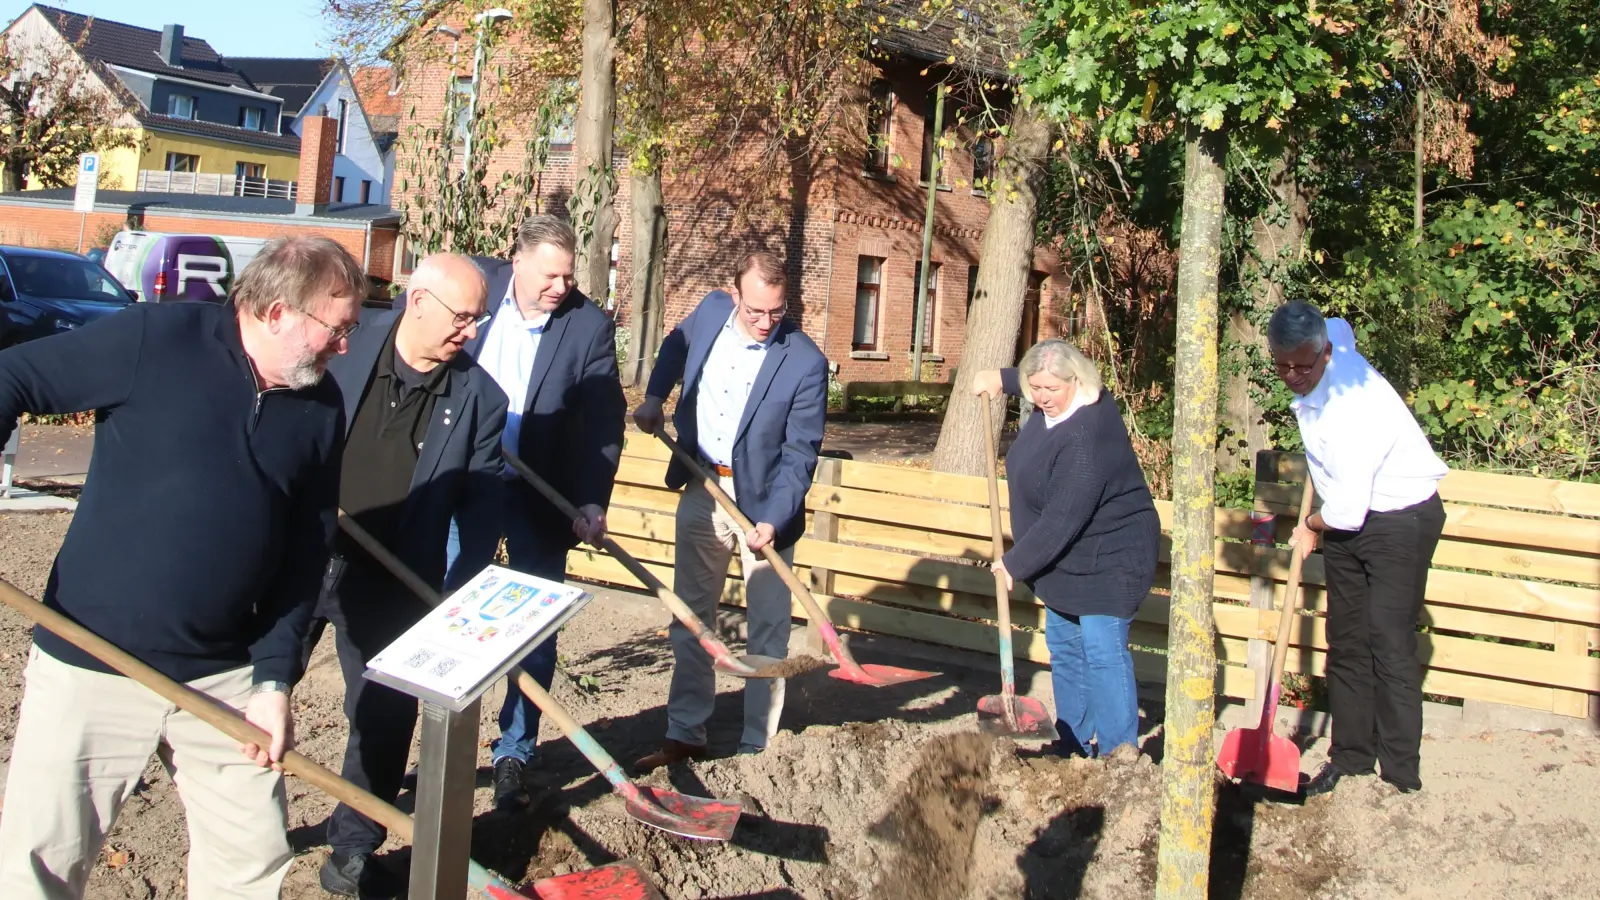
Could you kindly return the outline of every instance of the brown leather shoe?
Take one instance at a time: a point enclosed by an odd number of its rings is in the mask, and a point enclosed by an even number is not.
[[[661,749],[634,762],[634,771],[639,774],[650,772],[660,767],[674,764],[689,759],[701,760],[708,757],[708,747],[704,745],[695,745],[668,738],[664,740]]]

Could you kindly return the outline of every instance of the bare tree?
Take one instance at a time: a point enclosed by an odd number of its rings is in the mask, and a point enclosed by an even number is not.
[[[8,192],[21,190],[29,177],[44,187],[62,187],[75,183],[79,157],[84,153],[136,146],[132,130],[117,127],[126,114],[121,98],[115,92],[121,86],[109,87],[98,79],[73,49],[55,48],[11,34],[0,34],[0,162],[5,165],[0,190]],[[86,27],[77,45],[87,38],[89,31]]]

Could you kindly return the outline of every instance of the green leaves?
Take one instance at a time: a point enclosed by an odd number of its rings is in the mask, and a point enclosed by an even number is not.
[[[1087,120],[1110,142],[1135,145],[1147,130],[1195,123],[1208,130],[1243,129],[1234,139],[1277,142],[1287,110],[1297,109],[1295,127],[1306,128],[1338,111],[1350,84],[1374,84],[1380,37],[1375,24],[1384,7],[1364,0],[1320,4],[1313,0],[1195,0],[1152,7],[1137,6],[1130,0],[1043,0],[1024,36],[1034,47],[1017,65],[1029,91],[1055,118]],[[1147,89],[1151,80],[1163,87],[1153,97]]]

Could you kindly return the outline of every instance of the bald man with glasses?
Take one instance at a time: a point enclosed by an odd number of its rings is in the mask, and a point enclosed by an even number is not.
[[[500,445],[508,401],[490,375],[461,350],[487,319],[487,285],[470,257],[442,252],[420,261],[394,310],[366,313],[346,352],[330,370],[343,395],[346,429],[339,506],[434,589],[449,590],[446,553],[453,519],[459,523],[461,573],[471,574],[491,562],[500,535]],[[343,533],[336,538],[307,654],[328,621],[336,627],[336,649],[346,685],[345,711],[350,729],[341,775],[391,803],[401,790],[418,710],[415,698],[362,677],[368,661],[427,613],[427,606]],[[329,819],[328,840],[333,852],[320,871],[321,887],[337,895],[370,898],[397,896],[405,880],[371,859],[387,837],[384,827],[342,804]]]

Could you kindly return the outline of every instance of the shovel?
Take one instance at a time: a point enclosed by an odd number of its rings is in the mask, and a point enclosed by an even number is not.
[[[1263,703],[1260,724],[1254,728],[1235,728],[1226,735],[1218,752],[1217,765],[1225,776],[1259,783],[1276,790],[1294,794],[1299,791],[1300,752],[1297,746],[1286,738],[1274,735],[1274,725],[1291,629],[1298,605],[1304,556],[1299,548],[1291,548],[1292,558],[1274,651],[1270,682]],[[1309,514],[1313,496],[1313,484],[1308,476],[1305,482],[1301,499],[1298,522],[1303,526]]]
[[[160,673],[95,634],[0,579],[0,600],[27,618],[93,656],[182,709],[213,726],[240,743],[270,744],[270,737],[231,708]],[[282,757],[281,767],[379,823],[409,844],[413,838],[413,818],[292,749]],[[496,900],[529,897],[469,858],[468,883]],[[608,895],[647,898],[647,894]],[[637,869],[633,869],[640,882],[645,880]],[[622,866],[632,869],[631,862]]]
[[[1010,593],[1000,570],[994,570],[998,615],[999,647],[1002,686],[1000,694],[981,697],[977,703],[980,730],[996,735],[1050,741],[1058,740],[1059,735],[1054,725],[1054,718],[1036,698],[1016,696],[1010,612]],[[989,502],[991,514],[992,551],[995,562],[999,563],[1004,554],[993,421],[992,403],[981,402],[985,414],[984,431],[987,450]]]
[[[872,664],[862,665],[856,662],[841,642],[835,628],[817,600],[773,547],[770,543],[760,551],[793,594],[799,597],[839,667],[829,671],[830,676],[855,683],[873,686],[889,686],[932,677],[939,673]],[[755,527],[733,501],[703,469],[696,460],[662,430],[658,430],[657,436],[703,485],[746,534]]]
[[[711,658],[715,669],[734,676],[748,678],[763,678],[782,677],[783,661],[771,657],[748,654],[735,658],[725,644],[716,637],[682,599],[669,589],[633,556],[607,536],[597,546],[615,558],[638,580],[653,591],[670,612],[688,629]],[[580,517],[576,508],[513,453],[503,450],[504,456],[513,468],[566,517],[573,521]]]
[[[623,798],[628,815],[652,827],[688,838],[723,841],[730,839],[742,810],[738,802],[688,796],[670,790],[637,785],[627,779],[619,765],[579,723],[520,666],[515,669],[515,684],[562,732],[585,757],[612,785],[614,790]],[[338,514],[341,528],[416,595],[431,606],[438,606],[442,597],[342,510]]]

